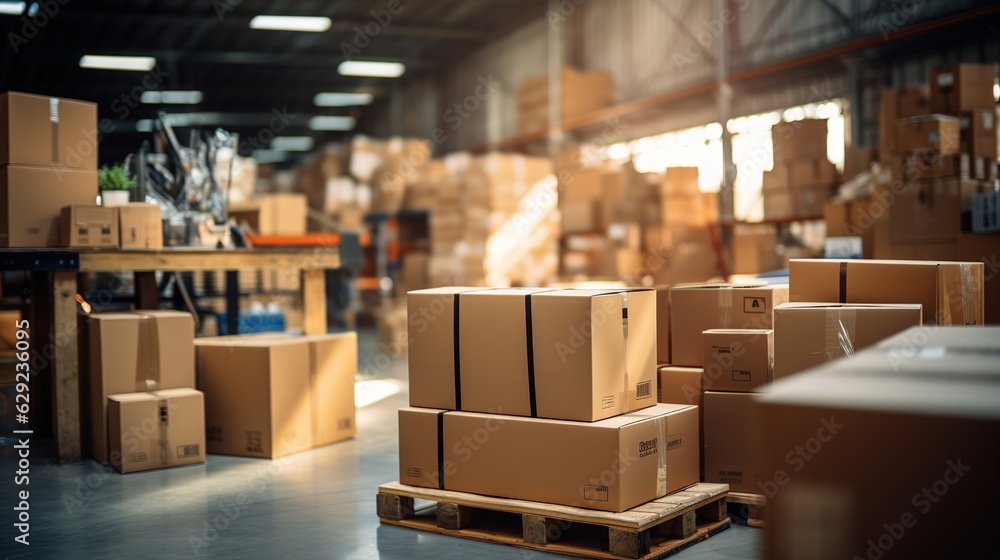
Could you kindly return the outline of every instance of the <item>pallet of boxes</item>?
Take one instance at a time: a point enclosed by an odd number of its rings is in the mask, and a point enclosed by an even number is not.
[[[727,485],[699,483],[698,406],[656,403],[656,293],[652,290],[608,290],[437,288],[408,293],[410,406],[399,411],[400,481],[379,486],[378,513],[383,523],[505,544],[588,557],[652,558],[689,545],[730,526],[724,508]],[[437,502],[434,515],[414,510],[414,498]]]

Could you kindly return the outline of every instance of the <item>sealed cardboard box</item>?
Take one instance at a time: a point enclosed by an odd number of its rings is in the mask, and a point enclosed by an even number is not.
[[[666,364],[670,363],[670,297],[669,286],[660,286],[656,288],[656,351],[657,353],[656,360],[658,364]]]
[[[756,447],[760,432],[757,399],[759,395],[755,393],[745,393],[706,391],[704,395],[704,444],[705,482],[730,484],[730,492],[761,493],[758,483],[766,481],[768,473],[760,463]]]
[[[996,104],[993,94],[996,72],[995,64],[976,64],[962,63],[932,68],[930,79],[930,108],[932,112],[943,113],[956,113],[978,109],[993,110]]]
[[[61,210],[64,206],[78,204],[93,204],[97,196],[97,171],[5,165],[0,167],[0,247],[58,247],[60,242],[60,220]]]
[[[163,232],[161,208],[158,204],[140,203],[129,203],[117,207],[120,236],[120,245],[122,249],[143,248],[163,248]]]
[[[316,335],[303,337],[309,346],[310,360],[309,370],[312,417],[312,447],[320,446],[355,437],[357,428],[355,418],[356,414],[354,386],[358,367],[358,346],[357,335],[354,331],[336,334]]]
[[[773,377],[774,331],[769,329],[710,329],[703,332],[704,356],[704,375],[703,386],[706,390],[748,392],[758,391],[771,382]]]
[[[902,160],[902,167],[898,174],[905,180],[910,181],[925,179],[958,177],[956,178],[978,178],[984,173],[983,164],[979,163],[979,169],[969,161],[975,161],[966,153],[961,154],[943,155],[932,153],[915,153]]]
[[[229,210],[230,216],[236,219],[239,223],[245,222],[261,235],[301,235],[307,232],[307,204],[306,195],[299,193],[275,193],[266,195],[259,195],[245,202],[231,204]]]
[[[989,558],[996,545],[990,534],[992,505],[982,497],[1000,492],[996,474],[1000,469],[1000,454],[992,443],[1000,439],[1000,379],[997,375],[996,353],[1000,332],[996,327],[913,328],[853,356],[775,383],[768,393],[760,396],[761,437],[759,444],[767,476],[759,491],[768,496],[768,522],[765,534],[765,558],[777,560],[862,557],[888,560],[918,558]],[[963,539],[943,539],[943,534],[964,534]]]
[[[308,341],[301,339],[266,337],[219,337],[197,339],[196,346],[199,388],[205,393],[206,444],[208,452],[213,453],[274,459],[308,449],[313,445],[310,351]]]
[[[775,309],[774,375],[776,379],[797,373],[842,356],[849,356],[861,349],[872,345],[887,337],[912,327],[921,325],[922,312],[920,304],[871,304],[807,303],[784,303]]]
[[[983,293],[983,262],[975,262],[807,259],[792,259],[789,264],[789,301],[796,302],[888,303],[919,303],[922,307],[923,322],[927,324],[950,325],[983,325],[984,302]]]
[[[828,131],[826,119],[805,119],[797,121],[777,123],[772,128],[772,138],[775,161],[787,161],[805,159],[816,159],[825,158],[827,153],[827,141]]]
[[[108,396],[109,438],[111,465],[120,472],[125,473],[205,462],[205,423],[203,394],[195,389],[183,388],[158,391],[120,394]]]
[[[976,110],[967,112],[961,115],[960,119],[961,133],[961,148],[964,153],[985,158],[989,161],[995,161],[997,157],[997,137],[996,116],[994,110]]]
[[[95,103],[14,92],[0,93],[0,165],[11,164],[52,167],[60,167],[96,171],[99,136],[97,122],[97,107]]]
[[[682,286],[671,287],[671,354],[673,365],[703,366],[702,332],[711,329],[772,329],[773,309],[788,300],[788,285],[700,284]]]
[[[107,424],[108,395],[156,390],[187,388],[195,387],[194,346],[194,323],[190,314],[176,311],[158,310],[129,312],[97,313],[87,316],[87,328],[89,352],[89,370],[86,381],[90,397],[87,404],[90,427],[90,451],[93,458],[105,463],[108,457]]]
[[[620,512],[698,482],[698,455],[697,406],[660,404],[643,410],[590,423],[412,408],[399,410],[400,482],[406,484],[610,511]]]
[[[655,404],[656,351],[656,295],[654,290],[555,290],[522,288],[474,291],[462,294],[459,314],[461,410],[519,415],[568,420],[595,421]]]
[[[896,120],[894,124],[896,154],[905,154],[913,152],[932,150],[941,155],[955,154],[960,153],[960,122],[959,118],[938,114],[932,114]]]
[[[906,183],[898,193],[889,216],[889,226],[892,242],[896,244],[919,244],[949,242],[954,242],[961,232],[961,220],[962,210],[961,193],[965,190],[972,192],[978,187],[978,181],[950,178]]]
[[[658,367],[659,379],[659,402],[671,404],[690,404],[698,407],[698,430],[700,441],[704,443],[704,415],[703,398],[704,390],[702,386],[703,368],[692,368],[666,365],[662,365]],[[700,479],[704,481],[704,456],[699,448],[699,467]]]
[[[84,248],[117,248],[119,244],[117,212],[114,207],[108,207],[91,204],[80,204],[63,207],[61,214],[60,233],[61,245],[65,247]]]

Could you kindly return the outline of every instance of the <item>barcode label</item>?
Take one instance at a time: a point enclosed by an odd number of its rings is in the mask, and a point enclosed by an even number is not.
[[[647,380],[637,383],[636,388],[636,398],[639,399],[646,398],[651,396],[651,380]]]
[[[200,455],[199,448],[200,446],[197,444],[186,445],[178,446],[177,451],[177,457],[180,458],[194,457]]]

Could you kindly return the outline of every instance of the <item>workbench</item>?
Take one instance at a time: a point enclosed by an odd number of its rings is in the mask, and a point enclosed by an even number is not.
[[[296,270],[300,272],[304,319],[303,329],[307,335],[327,333],[327,316],[325,282],[325,271],[360,267],[363,258],[357,235],[343,234],[338,245],[301,248],[264,248],[244,249],[178,248],[123,250],[77,249],[0,249],[0,270],[30,272],[30,324],[32,361],[35,365],[31,388],[33,413],[50,411],[58,463],[81,461],[81,412],[78,314],[87,311],[79,294],[78,277],[90,273],[133,272],[135,287],[135,308],[154,309],[160,306],[155,277],[156,271],[226,271],[227,318],[230,332],[238,332],[238,270]],[[37,400],[47,398],[50,393],[52,399],[51,406]]]

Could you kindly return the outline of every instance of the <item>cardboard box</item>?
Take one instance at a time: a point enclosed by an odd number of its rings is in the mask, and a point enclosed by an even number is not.
[[[204,395],[199,391],[189,388],[142,392],[108,396],[109,438],[111,465],[121,473],[144,471],[160,468],[201,463],[205,463],[205,432]]]
[[[824,206],[831,197],[831,186],[814,186],[812,187],[794,187],[793,197],[794,203],[794,211],[792,215],[798,217],[811,217],[822,216]]]
[[[977,181],[952,178],[907,183],[897,196],[889,216],[891,239],[894,244],[921,244],[947,242],[953,242],[961,232],[962,192],[966,189],[973,191],[979,186]]]
[[[976,156],[980,156],[989,161],[997,161],[997,135],[996,116],[994,110],[976,110],[963,113],[960,117],[961,137],[960,141],[962,152]]]
[[[697,406],[660,404],[643,410],[590,423],[412,408],[399,410],[400,483],[617,512],[623,511],[698,482],[698,459]],[[488,440],[482,444],[476,443],[476,438]]]
[[[656,292],[656,351],[657,353],[656,360],[658,364],[666,364],[670,363],[670,299],[669,286],[660,286],[655,288]]]
[[[195,387],[194,346],[194,324],[190,313],[162,310],[146,310],[130,312],[97,313],[87,316],[87,327],[89,358],[89,371],[85,377],[85,384],[90,397],[86,404],[85,417],[89,417],[90,451],[92,457],[102,463],[108,460],[107,396],[116,394]]]
[[[842,356],[848,356],[863,348],[870,346],[891,335],[921,324],[922,313],[920,304],[871,304],[807,303],[784,303],[775,309],[774,380],[794,374]]]
[[[860,260],[815,259],[792,259],[789,264],[789,302],[894,303],[918,303],[922,305],[924,324],[952,325],[956,324],[983,325],[983,262],[975,262]]]
[[[92,171],[7,165],[0,167],[0,247],[58,247],[60,242],[60,222],[61,210],[64,206],[78,204],[93,204],[97,196],[97,173]]]
[[[932,112],[943,113],[956,113],[978,109],[993,110],[996,104],[993,94],[996,72],[995,64],[975,64],[963,63],[936,67],[932,69],[930,79],[930,108]]]
[[[871,147],[864,147],[847,145],[845,148],[843,179],[845,182],[854,178],[859,174],[865,171],[869,171],[872,163],[876,162],[876,149]]]
[[[163,230],[161,208],[158,204],[140,203],[129,203],[117,207],[120,236],[120,247],[124,249],[141,248],[155,249],[163,247]]]
[[[561,224],[563,233],[590,233],[598,230],[597,213],[598,202],[592,201],[567,201],[560,204],[560,212],[562,220]]]
[[[762,190],[768,193],[775,191],[784,192],[789,189],[791,182],[788,164],[786,162],[775,160],[772,170],[764,171],[762,175]]]
[[[77,204],[63,207],[61,212],[60,229],[60,237],[61,245],[65,247],[82,248],[118,248],[119,242],[119,236],[117,212],[115,208],[91,204]]]
[[[692,368],[666,365],[662,365],[658,367],[659,381],[659,402],[671,404],[686,404],[698,406],[698,426],[699,440],[704,444],[704,415],[703,398],[704,390],[702,386],[703,368]],[[699,466],[700,480],[704,480],[704,455],[699,448]]]
[[[897,153],[895,141],[894,123],[897,119],[922,115],[930,114],[930,92],[927,85],[922,84],[893,88],[883,89],[881,93],[879,116],[879,157],[884,158],[891,154]]]
[[[992,273],[996,268],[994,256],[996,252],[996,248],[1000,246],[1000,232],[991,234],[964,234],[960,236],[956,247],[948,249],[948,253],[964,260],[984,262],[984,266],[990,266],[990,273],[984,278],[983,291],[985,318],[985,324],[1000,324],[1000,274]],[[957,247],[957,254],[953,251]]]
[[[560,172],[558,177],[560,186],[559,197],[560,202],[575,202],[600,200],[601,196],[602,171],[594,168],[580,168],[573,170],[564,170]]]
[[[758,491],[767,495],[768,522],[764,538],[765,558],[777,560],[863,557],[887,560],[917,558],[990,558],[995,545],[990,533],[992,505],[983,495],[997,495],[1000,454],[992,443],[1000,437],[1000,383],[996,374],[997,328],[946,327],[937,329],[913,328],[862,352],[810,372],[777,382],[759,401],[762,438],[758,440],[766,475]],[[961,539],[945,539],[941,536],[963,534]]]
[[[765,191],[763,197],[764,217],[766,220],[793,217],[796,212],[796,201],[794,193],[790,191],[778,192],[769,192]]]
[[[752,392],[757,391],[773,381],[774,339],[774,331],[767,329],[710,329],[703,332],[704,358],[704,376],[702,385],[706,390],[721,391]]]
[[[944,155],[960,153],[960,122],[959,118],[938,114],[932,114],[896,120],[894,124],[895,136],[895,149],[897,154],[907,154],[913,152],[933,150],[937,154]]]
[[[912,181],[937,178],[976,178],[978,174],[984,173],[981,162],[978,169],[971,162],[976,160],[965,153],[961,154],[941,155],[932,152],[911,154],[902,160],[900,169],[897,173],[904,181]]]
[[[778,254],[777,249],[778,242],[775,228],[768,224],[738,224],[733,228],[732,249],[733,256],[732,273],[751,274],[781,269],[786,266],[783,258]]]
[[[300,193],[273,193],[275,194],[259,195],[248,201],[230,204],[229,215],[240,223],[245,222],[260,235],[301,235],[307,232],[307,200],[305,195]]]
[[[805,119],[797,121],[777,123],[772,128],[772,138],[775,161],[788,161],[806,159],[821,159],[827,156],[827,140],[828,132],[826,119]]]
[[[0,310],[0,350],[14,350],[18,341],[17,334],[19,330],[18,325],[21,320],[21,312],[17,310]]]
[[[710,329],[772,329],[773,308],[788,300],[788,285],[778,285],[701,284],[677,286],[671,287],[671,354],[673,365],[703,366],[702,332]]]
[[[312,423],[312,446],[317,447],[355,437],[357,432],[355,398],[354,386],[358,368],[358,343],[356,331],[342,333],[307,336],[303,337],[309,347],[310,366],[309,371],[309,392],[311,397]]]
[[[704,395],[704,446],[705,482],[730,484],[730,492],[761,493],[757,483],[766,480],[766,471],[760,463],[755,447],[760,435],[757,402],[758,394],[706,391]]]
[[[568,420],[595,421],[636,410],[655,403],[656,351],[656,293],[651,290],[590,290],[495,289],[462,293],[459,316],[461,406],[456,409]]]
[[[827,159],[825,155],[819,158],[799,159],[788,162],[790,184],[794,186],[823,186],[828,188],[838,182],[839,178],[836,166]]]
[[[68,168],[93,171],[97,170],[99,137],[96,104],[88,102],[14,92],[0,93],[0,165],[10,164]]]
[[[196,346],[199,386],[205,395],[206,444],[209,453],[213,453],[275,459],[311,448],[314,440],[312,425],[311,371],[309,343],[303,339],[271,337],[235,337],[198,338]]]

